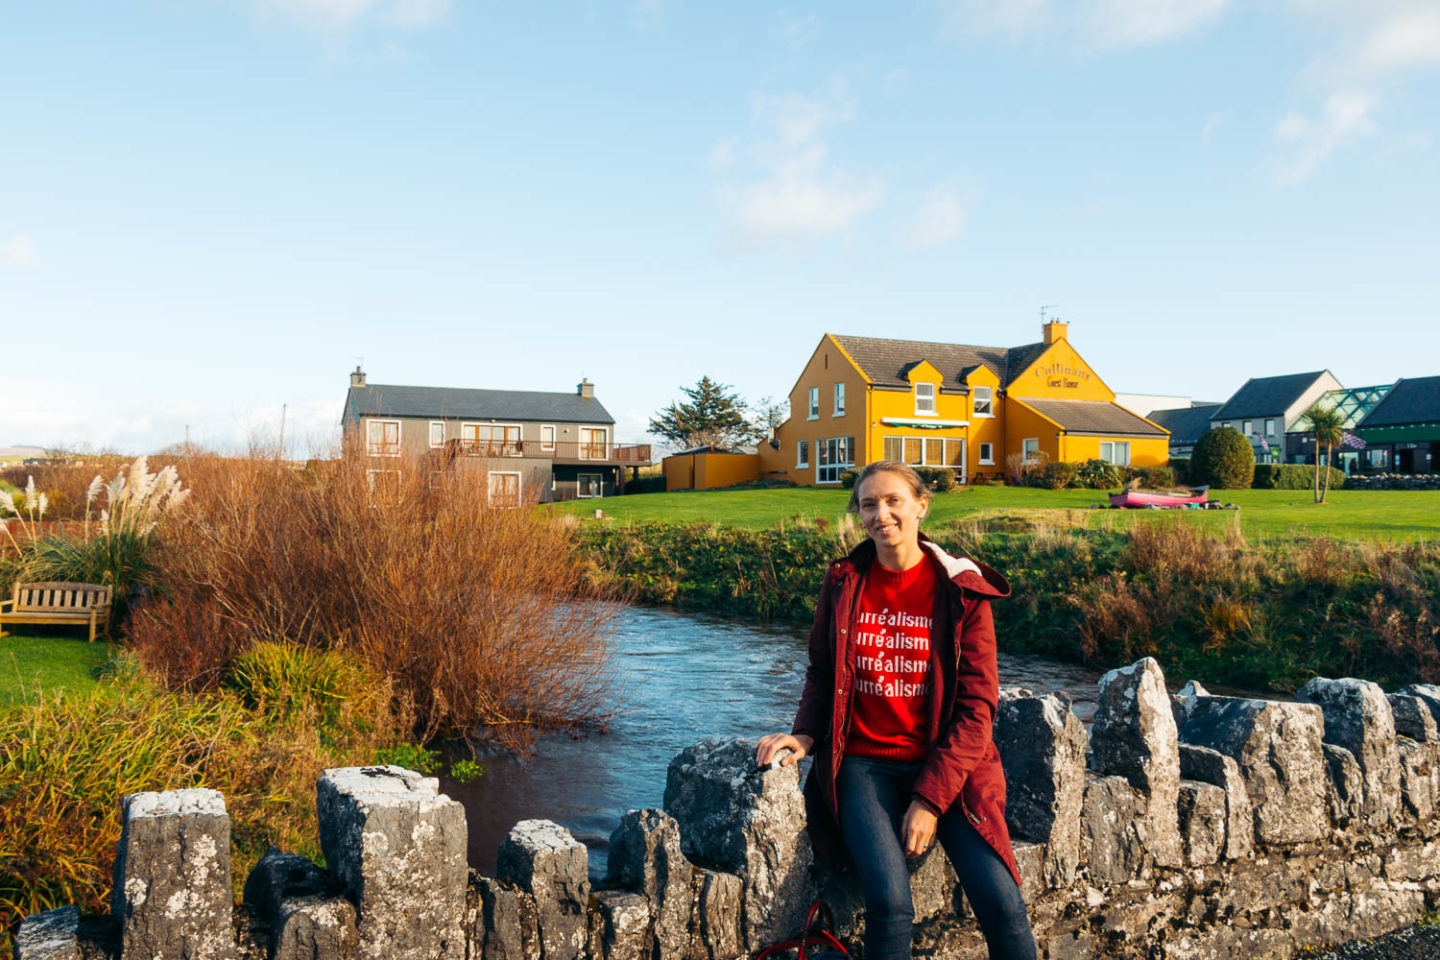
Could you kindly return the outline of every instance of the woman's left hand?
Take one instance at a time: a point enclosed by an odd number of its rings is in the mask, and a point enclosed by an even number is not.
[[[937,816],[927,807],[918,801],[912,800],[903,820],[902,829],[902,837],[907,857],[918,857],[925,853],[935,840],[937,825]]]

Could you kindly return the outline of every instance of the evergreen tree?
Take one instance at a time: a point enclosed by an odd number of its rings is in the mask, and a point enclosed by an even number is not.
[[[754,439],[757,427],[748,419],[746,403],[727,385],[703,376],[694,386],[679,388],[689,401],[673,402],[649,420],[649,432],[683,448],[704,446],[725,448],[747,444]]]
[[[1334,408],[1317,403],[1304,414],[1301,423],[1301,427],[1314,435],[1316,447],[1315,454],[1315,469],[1314,498],[1316,503],[1324,503],[1327,495],[1331,476],[1327,467],[1325,472],[1323,489],[1321,482],[1321,459],[1320,452],[1322,445],[1326,448],[1325,460],[1328,465],[1333,458],[1333,448],[1344,440],[1344,415]]]

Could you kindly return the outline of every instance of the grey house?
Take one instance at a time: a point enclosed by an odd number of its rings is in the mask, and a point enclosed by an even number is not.
[[[1152,410],[1148,415],[1149,420],[1170,431],[1169,454],[1171,458],[1187,458],[1191,456],[1195,444],[1201,436],[1211,428],[1211,419],[1223,405],[1216,403],[1194,403],[1190,406],[1170,409]]]
[[[1306,452],[1298,425],[1305,412],[1328,392],[1344,389],[1329,370],[1315,372],[1250,379],[1210,417],[1210,427],[1228,426],[1241,432],[1254,445],[1257,463],[1305,462]]]
[[[492,499],[509,504],[532,498],[541,502],[609,496],[623,490],[625,467],[637,468],[650,462],[650,446],[614,443],[614,419],[595,397],[593,384],[583,379],[573,393],[450,388],[370,384],[359,366],[352,374],[342,417],[342,432],[347,452],[364,457],[371,475],[396,474],[407,469],[442,470],[483,470],[487,474]]]

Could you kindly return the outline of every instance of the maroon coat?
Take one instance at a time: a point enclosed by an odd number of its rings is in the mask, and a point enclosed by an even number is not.
[[[998,701],[996,645],[989,599],[1009,597],[1010,589],[1003,575],[974,561],[951,557],[922,534],[920,540],[928,561],[936,565],[937,582],[930,661],[931,676],[937,679],[929,706],[929,750],[912,795],[941,815],[958,802],[975,828],[1007,864],[1018,885],[1021,881],[1005,821],[1005,778],[991,732]],[[832,563],[822,588],[809,641],[809,666],[792,733],[814,738],[813,763],[805,791],[812,841],[820,854],[835,864],[846,861],[839,829],[835,783],[852,719],[855,622],[867,570],[875,557],[874,543],[868,539],[847,557]],[[947,634],[953,634],[953,645],[940,642]]]

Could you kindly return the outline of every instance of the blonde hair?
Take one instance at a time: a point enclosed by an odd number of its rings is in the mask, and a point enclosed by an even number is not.
[[[930,500],[930,493],[924,481],[912,467],[899,460],[888,459],[873,462],[867,465],[857,477],[847,509],[850,512],[858,512],[860,491],[864,482],[877,473],[888,472],[898,475],[907,483],[916,499],[924,502]]]

